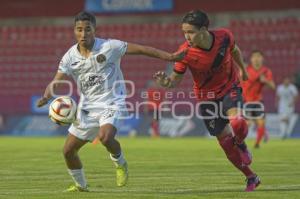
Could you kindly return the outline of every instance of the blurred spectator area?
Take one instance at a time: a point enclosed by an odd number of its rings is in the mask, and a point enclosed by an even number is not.
[[[293,77],[300,69],[300,18],[288,17],[285,18],[273,18],[245,20],[231,20],[230,24],[230,28],[234,34],[238,44],[241,48],[246,58],[249,60],[251,51],[257,49],[263,51],[265,58],[265,65],[271,68],[276,85],[282,82],[283,78],[288,76]],[[274,93],[270,89],[266,89],[264,97],[267,110],[272,111],[274,110]],[[300,107],[298,102],[298,112]]]
[[[0,26],[0,112],[8,114],[13,113],[25,113],[29,111],[30,97],[37,94],[42,94],[46,86],[52,79],[57,69],[59,61],[63,55],[74,42],[73,31],[73,26],[53,25],[34,26]],[[273,19],[230,20],[229,27],[234,34],[237,42],[243,51],[247,60],[252,49],[260,49],[265,53],[266,65],[272,69],[276,83],[280,83],[285,76],[293,75],[300,67],[300,19],[291,17]],[[176,51],[179,45],[183,42],[184,38],[179,23],[168,23],[115,24],[100,25],[97,30],[98,36],[105,38],[114,38],[130,42],[134,42],[142,44],[148,44],[171,52]],[[163,70],[168,66],[166,62],[140,56],[126,56],[122,61],[122,67],[125,79],[131,80],[135,82],[136,95],[129,100],[138,100],[140,95],[146,84],[147,80],[151,79],[154,72],[158,70]],[[185,79],[178,90],[186,92],[191,91],[192,85],[192,80],[188,71]],[[268,90],[265,94],[265,100],[268,111],[275,111],[273,104],[274,94]]]

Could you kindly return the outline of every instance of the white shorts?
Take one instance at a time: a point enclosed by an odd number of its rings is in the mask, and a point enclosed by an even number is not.
[[[280,120],[291,120],[292,116],[293,118],[293,113],[279,113],[279,116]]]
[[[124,109],[122,111],[114,109],[108,108],[105,109],[96,113],[90,114],[92,113],[87,113],[84,111],[80,111],[77,115],[77,121],[72,124],[69,128],[69,133],[73,135],[82,140],[91,141],[95,139],[99,132],[100,127],[106,124],[110,124],[113,125],[118,131],[120,122],[124,117],[127,113]]]
[[[290,120],[294,113],[294,109],[293,107],[285,106],[286,107],[282,106],[279,108],[278,114],[279,112],[279,116],[282,121],[282,119],[286,119]]]

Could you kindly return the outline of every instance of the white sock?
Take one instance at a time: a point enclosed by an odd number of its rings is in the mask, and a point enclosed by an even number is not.
[[[68,171],[76,185],[82,187],[82,188],[86,188],[87,186],[87,184],[85,176],[83,169],[78,169],[72,170],[68,169]]]
[[[281,137],[282,137],[286,136],[288,128],[287,130],[287,126],[288,127],[286,123],[287,122],[280,122]]]
[[[292,130],[292,126],[291,123],[286,124],[287,126],[287,131],[286,131],[288,138],[291,134],[293,129]]]
[[[114,163],[116,167],[122,165],[124,165],[126,161],[124,157],[122,151],[120,155],[118,158],[114,158],[111,153],[110,156],[111,159]]]

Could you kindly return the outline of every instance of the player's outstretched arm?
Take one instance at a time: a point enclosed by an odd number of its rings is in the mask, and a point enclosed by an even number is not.
[[[234,48],[232,51],[233,52],[231,52],[235,62],[237,63],[240,69],[242,74],[242,78],[244,81],[248,80],[248,74],[246,69],[246,65],[245,65],[241,50],[240,49],[236,44]]]
[[[157,49],[152,47],[136,44],[132,43],[128,43],[126,54],[145,55],[151,57],[157,58],[168,61],[181,61],[184,57],[186,53],[186,51],[184,51],[173,53],[169,53],[165,51]]]
[[[179,74],[173,71],[169,76],[164,72],[162,71],[157,71],[153,76],[157,84],[163,87],[168,88],[174,88],[178,86],[182,80],[183,78],[183,74]]]
[[[57,72],[54,78],[48,85],[45,90],[43,97],[38,100],[37,105],[39,107],[41,107],[48,103],[49,99],[53,98],[52,97],[52,90],[54,93],[59,84],[60,79],[61,80],[65,80],[67,77],[67,75],[63,73]]]
[[[277,89],[276,88],[275,82],[273,80],[267,79],[265,75],[263,74],[261,74],[259,78],[260,82],[264,83],[266,85],[273,90]]]

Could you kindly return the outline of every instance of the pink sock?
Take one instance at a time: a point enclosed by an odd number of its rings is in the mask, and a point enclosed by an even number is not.
[[[256,145],[259,145],[265,133],[265,128],[266,127],[262,126],[257,128],[257,132]]]
[[[243,164],[238,150],[236,145],[234,143],[232,135],[228,135],[224,137],[218,139],[220,145],[225,153],[227,157],[235,167],[241,171],[247,178],[255,175],[251,169],[250,168],[250,167]]]

